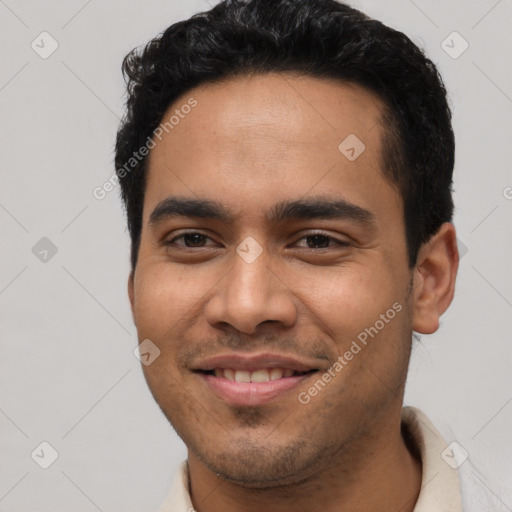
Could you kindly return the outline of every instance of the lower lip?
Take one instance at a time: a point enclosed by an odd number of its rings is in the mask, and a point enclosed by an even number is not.
[[[311,373],[278,379],[266,382],[254,383],[245,383],[237,382],[207,374],[200,373],[198,374],[215,393],[228,404],[238,406],[251,406],[262,405],[282,396],[296,387],[315,372]]]

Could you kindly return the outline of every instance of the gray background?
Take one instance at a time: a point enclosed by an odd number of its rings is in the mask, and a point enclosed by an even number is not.
[[[209,6],[206,1],[0,0],[0,136],[1,154],[0,222],[2,234],[0,276],[0,511],[153,511],[167,495],[176,468],[186,451],[152,399],[133,351],[138,344],[126,292],[129,263],[129,242],[117,189],[100,202],[91,193],[112,175],[114,134],[123,111],[123,83],[119,68],[124,55],[171,24]],[[512,510],[512,448],[510,440],[512,421],[512,274],[510,270],[512,247],[512,143],[511,0],[414,0],[361,0],[351,4],[410,35],[439,66],[452,99],[457,146],[455,177],[456,225],[464,250],[455,300],[436,335],[421,337],[414,351],[405,402],[424,409],[449,442],[455,440],[466,449],[479,478]],[[47,470],[40,468],[30,455],[45,440],[60,454]],[[33,41],[48,52],[52,42],[40,32],[47,31],[60,47],[45,60],[30,46]],[[455,59],[463,40],[448,37],[455,30],[469,43],[469,48]],[[55,255],[42,237],[46,237],[58,248]]]

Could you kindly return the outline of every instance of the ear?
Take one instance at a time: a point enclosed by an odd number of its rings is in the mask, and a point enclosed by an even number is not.
[[[132,313],[132,317],[135,323],[134,302],[134,272],[133,269],[130,273],[128,280],[128,294]]]
[[[444,223],[433,237],[420,248],[414,273],[413,322],[413,330],[423,334],[432,334],[438,329],[440,316],[445,312],[452,301],[454,294],[456,276],[459,262],[459,256],[455,229],[452,223]]]

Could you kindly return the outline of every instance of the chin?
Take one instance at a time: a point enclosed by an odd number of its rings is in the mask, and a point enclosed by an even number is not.
[[[226,451],[219,453],[206,453],[202,451],[192,450],[197,458],[211,471],[225,480],[245,488],[262,489],[298,484],[306,480],[316,472],[318,464],[321,458],[318,453],[314,455],[314,460],[305,460],[304,455],[304,450],[306,443],[299,442],[282,447],[269,447],[269,445],[253,444],[246,440],[232,441]]]

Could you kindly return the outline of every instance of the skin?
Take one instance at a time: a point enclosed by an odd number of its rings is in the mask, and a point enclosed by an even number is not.
[[[193,89],[169,107],[169,114],[193,96],[199,105],[150,152],[139,261],[127,284],[139,340],[150,338],[162,354],[143,370],[153,396],[188,448],[190,490],[195,509],[202,512],[317,510],[338,511],[413,510],[420,489],[421,465],[408,450],[400,432],[400,418],[413,330],[425,334],[437,331],[439,318],[452,301],[458,260],[454,226],[447,222],[420,251],[416,267],[408,267],[402,199],[393,185],[384,177],[381,167],[381,102],[371,93],[357,86],[290,74],[239,77]],[[276,352],[305,359],[318,370],[297,388],[268,403],[256,406],[231,406],[218,397],[192,369],[207,355]],[[279,202],[320,198],[346,200],[372,213],[372,224],[349,218],[290,219],[274,223],[265,214]],[[298,394],[308,390],[361,333],[397,302],[403,308],[308,404],[300,404]],[[170,197],[217,201],[233,216],[229,221],[176,215],[150,224],[150,215],[159,203]],[[337,148],[352,132],[365,143],[366,150],[352,163]],[[235,250],[248,237],[254,237],[263,251],[250,265]]]

